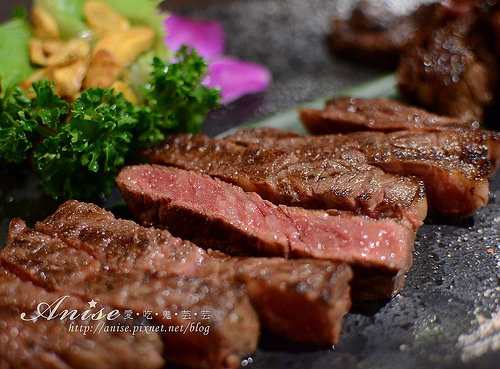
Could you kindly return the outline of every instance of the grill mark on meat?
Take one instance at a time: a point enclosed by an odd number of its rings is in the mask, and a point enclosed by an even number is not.
[[[459,128],[475,128],[471,123],[465,123],[457,118],[437,115],[423,109],[404,104],[394,100],[386,98],[365,99],[359,98],[340,97],[327,101],[324,109],[300,109],[299,113],[302,121],[310,133],[318,135],[323,134],[345,133],[364,130],[371,130],[389,132],[401,130],[418,131],[430,131]]]
[[[393,220],[374,220],[366,217],[351,215],[333,216],[323,211],[274,205],[254,193],[244,192],[241,188],[201,174],[163,166],[142,165],[124,168],[116,179],[130,209],[142,224],[168,228],[173,234],[189,239],[203,247],[217,249],[236,255],[253,255],[280,256],[290,258],[302,257],[330,260],[337,262],[347,262],[355,268],[355,277],[353,283],[353,297],[357,299],[372,299],[389,298],[399,291],[403,284],[405,275],[411,265],[414,233],[408,222],[399,223]],[[356,288],[367,275],[376,275],[381,281],[376,290]],[[195,192],[188,192],[185,188],[195,188]],[[155,214],[145,209],[157,209]],[[241,218],[236,214],[245,214]]]
[[[291,135],[275,128],[259,128],[251,132],[241,131],[234,137],[228,136],[225,140],[243,145],[250,143],[265,148],[280,150],[287,148],[297,156],[310,157],[316,154],[347,157],[351,160],[361,160],[381,167],[386,171],[403,175],[412,175],[420,178],[424,183],[429,209],[449,216],[468,216],[487,203],[489,188],[488,177],[493,175],[498,166],[500,134],[493,131],[460,129],[429,132],[420,132],[398,131],[389,133],[377,132],[355,132],[347,134],[313,136]]]
[[[148,277],[148,286],[152,284],[150,273],[164,277],[189,271],[189,276],[199,278],[219,287],[219,291],[229,291],[243,284],[251,301],[266,329],[296,341],[331,345],[339,342],[342,318],[350,308],[350,290],[348,282],[352,279],[352,271],[348,266],[317,260],[290,261],[282,258],[225,258],[208,255],[200,248],[189,242],[175,238],[167,231],[144,228],[131,221],[115,218],[113,214],[93,204],[68,201],[57,209],[55,213],[35,225],[39,237],[60,237],[66,244],[78,248],[73,253],[82,253],[81,259],[85,257],[91,259],[87,253],[98,256],[107,271],[105,275],[93,273],[77,286],[76,290],[88,284],[93,287],[85,294],[95,296],[98,292],[101,299],[109,292],[113,292],[113,298],[126,288],[127,281]],[[140,260],[151,260],[142,255],[158,255],[153,249],[160,249],[170,257],[161,257],[163,262],[150,262],[158,266],[153,269],[144,269]],[[298,312],[291,308],[287,315],[281,310],[292,301],[298,306],[306,306],[311,310],[299,325],[296,321]],[[140,282],[141,291],[127,294],[139,302],[145,300],[143,308],[136,306],[137,311],[150,310],[148,298],[144,291],[144,285]],[[298,269],[302,271],[302,275],[314,275],[317,279],[308,278],[300,283],[301,289],[296,289]],[[123,261],[122,252],[116,252],[120,244],[134,258]],[[56,286],[68,285],[66,273],[61,273],[62,279],[55,281]],[[131,297],[121,302],[122,306],[131,306]],[[30,266],[31,255],[26,263],[25,259],[15,263]],[[45,259],[50,259],[51,252],[46,248]],[[62,247],[48,247],[59,253]],[[91,238],[89,230],[98,230]],[[117,273],[121,276],[117,282],[113,275]],[[69,269],[76,270],[77,266],[70,264]],[[60,243],[59,238],[54,238],[54,243]],[[125,269],[121,264],[133,267]],[[166,244],[157,243],[158,238]],[[274,303],[268,302],[271,295]],[[78,259],[78,265],[83,265],[82,261]],[[27,249],[19,242],[21,249]],[[54,265],[52,259],[48,265]],[[280,275],[276,269],[281,269]],[[269,317],[279,317],[274,320]]]
[[[65,248],[70,249],[63,241],[30,229],[20,219],[14,219],[11,223],[8,244],[0,255],[3,265],[39,285],[45,286],[53,290],[95,300],[102,304],[122,310],[132,310],[140,315],[145,311],[161,312],[171,310],[171,319],[166,319],[161,316],[152,315],[154,322],[168,326],[178,326],[187,324],[182,318],[182,311],[187,310],[193,313],[191,323],[210,327],[210,334],[206,335],[189,331],[179,334],[166,333],[162,335],[164,343],[164,354],[167,361],[185,366],[215,368],[223,367],[234,368],[239,366],[241,359],[251,354],[255,349],[258,341],[259,325],[256,314],[246,294],[238,288],[220,288],[201,279],[179,275],[162,276],[131,273],[118,267],[112,271],[83,250],[76,250],[62,253]],[[47,261],[40,264],[37,258],[42,247]],[[210,312],[210,320],[203,320],[201,311],[205,309]],[[81,278],[73,279],[74,272],[81,273]],[[66,256],[70,254],[78,256],[72,259]]]
[[[398,218],[405,217],[411,221],[415,228],[421,225],[427,213],[427,205],[423,185],[420,181],[410,177],[388,174],[379,168],[368,163],[362,158],[352,158],[347,155],[332,155],[333,148],[295,151],[285,144],[276,149],[272,145],[279,139],[273,135],[277,131],[269,130],[269,137],[265,134],[252,136],[252,131],[238,139],[239,133],[222,140],[215,140],[199,135],[177,135],[167,139],[163,144],[143,153],[151,162],[175,166],[208,174],[238,185],[248,192],[254,191],[274,203],[315,209],[334,209],[368,215],[375,218],[394,217]],[[291,140],[301,137],[291,133],[285,136]]]
[[[70,321],[57,318],[49,320],[42,317],[34,321],[21,320],[21,314],[25,313],[25,319],[29,319],[41,302],[51,303],[66,295],[49,291],[28,281],[25,281],[0,266],[0,336],[2,343],[0,347],[0,367],[13,368],[70,368],[79,367],[84,363],[95,368],[143,368],[148,369],[161,368],[165,365],[162,356],[163,347],[159,334],[152,332],[148,334],[139,331],[133,336],[129,333],[111,333],[103,329],[97,334],[86,334],[70,331]],[[88,304],[78,297],[70,296],[62,301],[58,311],[67,310],[75,310],[82,312],[88,309]],[[97,322],[77,319],[74,323],[87,327],[94,332],[97,328]]]

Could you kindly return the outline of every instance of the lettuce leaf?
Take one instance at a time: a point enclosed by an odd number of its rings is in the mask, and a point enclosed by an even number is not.
[[[34,70],[30,62],[28,50],[28,43],[31,36],[31,28],[26,18],[21,19],[17,18],[9,21],[0,25],[0,79],[5,89],[9,89],[19,85],[21,81],[33,73]]]

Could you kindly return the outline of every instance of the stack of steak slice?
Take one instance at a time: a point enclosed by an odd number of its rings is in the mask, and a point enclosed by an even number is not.
[[[200,135],[181,134],[170,137],[160,145],[142,153],[150,162],[174,166],[207,174],[238,185],[246,191],[254,191],[264,198],[274,203],[314,209],[333,209],[367,215],[374,218],[407,218],[415,228],[420,226],[427,213],[427,205],[423,183],[414,178],[386,173],[376,166],[371,165],[365,158],[341,153],[334,146],[326,147],[313,147],[308,151],[304,150],[298,151],[292,146],[288,148],[287,141],[293,142],[301,136],[294,133],[270,129],[259,129],[240,132],[220,140],[216,140]]]
[[[2,251],[1,258],[3,264],[22,278],[60,293],[78,296],[121,311],[130,310],[137,316],[143,316],[144,312],[150,311],[152,319],[147,323],[166,326],[162,336],[165,360],[181,365],[212,368],[226,367],[233,368],[238,366],[242,358],[251,354],[257,346],[259,327],[257,316],[246,295],[239,289],[233,288],[223,289],[194,277],[174,275],[131,273],[126,269],[114,268],[97,260],[81,249],[73,249],[60,239],[28,228],[20,220],[13,220],[11,225],[9,245]],[[190,323],[200,328],[197,332],[189,330],[178,332],[169,331],[170,327],[186,326]],[[182,311],[189,311],[191,315],[190,320],[183,320]],[[204,320],[202,311],[208,311],[210,319]],[[201,333],[205,327],[210,327],[207,336]],[[171,313],[167,319],[163,314],[164,310]]]
[[[411,265],[415,232],[407,220],[379,219],[345,213],[333,215],[325,211],[277,205],[262,199],[257,193],[244,191],[239,187],[196,172],[156,165],[142,165],[123,168],[116,180],[130,209],[142,224],[168,228],[174,234],[193,241],[203,247],[221,250],[232,255],[247,256],[276,256],[288,258],[312,258],[350,264],[355,272],[352,284],[352,297],[358,300],[370,300],[390,298],[401,290],[407,272]]]
[[[411,14],[399,15],[392,14],[387,8],[384,12],[374,6],[370,6],[363,2],[355,9],[350,18],[334,20],[331,35],[331,42],[334,51],[337,55],[346,56],[370,63],[381,63],[390,67],[397,65],[398,88],[405,99],[438,113],[457,118],[464,122],[482,122],[485,109],[496,101],[498,91],[500,51],[498,47],[499,24],[498,19],[500,13],[498,1],[458,1],[447,4],[423,4]]]
[[[330,322],[319,326],[312,323],[315,318],[326,323],[328,319],[310,315],[311,324],[308,330],[313,333],[317,327],[318,337],[307,341],[323,344],[332,344],[339,341],[340,320],[349,308],[349,289],[347,283],[351,278],[351,272],[349,266],[314,260],[290,261],[282,259],[254,258],[233,258],[227,259],[207,254],[203,249],[191,243],[172,236],[169,232],[153,228],[145,228],[132,221],[115,219],[111,213],[89,204],[70,201],[63,205],[51,216],[44,221],[36,224],[36,229],[44,233],[59,237],[68,244],[78,249],[84,249],[109,266],[119,261],[119,271],[125,270],[130,275],[142,270],[148,274],[155,273],[162,275],[180,275],[205,278],[211,275],[211,281],[217,285],[230,283],[237,284],[252,280],[253,285],[261,287],[261,292],[249,295],[254,306],[259,306],[259,311],[271,316],[273,307],[260,300],[259,293],[263,295],[268,288],[274,289],[276,285],[283,287],[275,292],[275,298],[287,301],[294,294],[289,291],[298,283],[297,277],[293,271],[295,267],[318,277],[316,281],[310,279],[301,285],[304,293],[295,290],[295,301],[302,299],[309,301],[303,303],[321,305],[323,310],[329,310]],[[301,340],[304,334],[299,325],[289,324],[278,332],[296,340]],[[272,271],[279,268],[290,271],[273,277]],[[272,327],[266,326],[270,331],[275,331]],[[271,284],[270,278],[275,278]]]
[[[273,202],[291,204],[285,201],[288,193],[293,194],[291,205],[302,206],[301,201],[307,202],[310,197],[330,198],[324,205],[342,210],[356,211],[374,217],[392,216],[407,217],[416,228],[422,223],[426,213],[422,204],[423,182],[428,206],[432,211],[451,216],[468,216],[487,203],[489,190],[489,178],[498,166],[500,153],[500,134],[491,131],[462,129],[446,129],[427,132],[403,130],[385,133],[368,131],[314,136],[305,136],[272,128],[259,128],[242,132],[214,141],[204,136],[178,135],[170,138],[156,147],[143,153],[153,163],[170,165],[206,173],[237,184],[246,190],[255,191]],[[338,167],[338,160],[366,168],[357,172],[348,170],[330,181],[327,173]],[[305,168],[294,182],[285,176],[281,177],[276,168],[290,167],[289,162]],[[375,176],[369,175],[368,166],[376,166],[382,174]],[[256,157],[265,164],[254,166]],[[382,212],[377,210],[387,208],[394,210]],[[339,203],[352,206],[338,206]]]
[[[150,314],[143,324],[155,327],[165,327],[160,336],[163,343],[162,352],[168,362],[195,368],[236,368],[242,359],[253,353],[258,342],[260,321],[270,330],[296,340],[330,345],[338,343],[342,318],[350,307],[349,284],[352,274],[350,266],[317,260],[292,261],[274,258],[228,258],[213,252],[208,253],[188,241],[183,241],[172,236],[168,231],[142,227],[129,220],[117,219],[110,213],[92,204],[68,201],[46,220],[37,223],[34,229],[29,229],[21,219],[14,219],[10,225],[8,246],[0,253],[0,260],[9,278],[20,278],[58,295],[66,294],[75,299],[95,300],[102,306],[131,312],[133,317],[142,316],[147,310]],[[290,301],[311,311],[298,320],[300,312],[296,310],[283,311]],[[142,337],[128,334],[131,344]],[[169,329],[182,326],[187,330],[181,332]],[[109,338],[109,345],[118,345],[113,337]],[[8,308],[8,300],[0,313],[4,314]],[[301,275],[315,276],[303,281]],[[18,298],[9,292],[9,301]],[[189,313],[188,321],[183,315]],[[295,269],[302,272],[297,276]]]
[[[373,99],[337,98],[327,102],[323,110],[306,109],[301,111],[301,117],[305,126],[314,134],[333,134],[341,132],[348,133],[351,141],[347,146],[356,149],[366,144],[367,149],[362,150],[367,154],[369,162],[379,165],[386,171],[397,173],[407,173],[419,176],[425,183],[430,207],[451,215],[467,215],[486,202],[488,178],[492,176],[498,167],[500,156],[500,136],[498,132],[479,129],[476,125],[462,123],[459,119],[433,114],[423,109],[385,98]],[[446,197],[446,188],[454,188],[460,190],[460,185],[464,188],[463,194],[456,190]],[[435,165],[434,174],[429,172],[425,165]],[[467,193],[476,194],[476,202],[467,197]],[[445,184],[454,181],[458,186],[451,187]],[[466,199],[465,207],[459,208],[462,199]],[[458,209],[455,211],[445,210],[446,206]],[[436,188],[436,184],[444,186],[444,190]],[[481,181],[480,187],[474,184]],[[425,166],[419,170],[418,165]]]

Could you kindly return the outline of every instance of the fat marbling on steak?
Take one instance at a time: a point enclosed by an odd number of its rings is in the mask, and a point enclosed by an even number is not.
[[[371,218],[349,214],[332,215],[325,211],[277,205],[263,199],[256,193],[244,192],[240,187],[191,171],[157,165],[126,166],[117,177],[117,183],[129,207],[142,224],[168,228],[174,235],[191,240],[202,247],[221,250],[232,255],[275,256],[290,258],[313,258],[348,263],[354,268],[353,298],[361,300],[372,300],[392,297],[402,288],[405,276],[412,263],[412,253],[415,234],[409,222],[386,219],[375,220]]]
[[[152,163],[170,165],[211,175],[238,185],[247,191],[255,191],[264,198],[274,203],[316,209],[332,209],[368,215],[374,218],[407,218],[416,229],[422,224],[427,212],[427,203],[422,182],[412,177],[389,174],[362,159],[331,155],[333,148],[311,151],[309,155],[303,151],[299,154],[282,144],[279,149],[273,148],[272,142],[277,141],[273,131],[269,131],[270,135],[265,142],[254,143],[249,141],[243,143],[237,140],[236,135],[220,140],[214,140],[206,136],[183,134],[172,136],[156,147],[144,152],[145,157]],[[297,136],[290,133],[283,133],[287,135]]]

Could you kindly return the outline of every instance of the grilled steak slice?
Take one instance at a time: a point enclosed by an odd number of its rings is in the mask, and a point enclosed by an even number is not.
[[[404,97],[441,114],[457,117],[466,122],[473,121],[481,122],[483,118],[484,108],[492,103],[498,74],[491,50],[474,45],[469,34],[474,26],[475,16],[462,17],[457,21],[435,30],[425,42],[411,46],[401,58],[397,71],[399,88]]]
[[[414,42],[416,38],[421,38],[423,33],[430,33],[433,28],[445,22],[449,17],[449,13],[443,5],[438,4],[422,5],[412,15],[399,16],[391,12],[389,8],[363,0],[356,7],[348,19],[333,19],[330,41],[332,48],[336,55],[390,67],[395,66],[400,56],[408,46]]]
[[[392,66],[397,65],[398,87],[405,98],[440,114],[456,117],[466,122],[481,122],[485,107],[491,105],[497,92],[499,56],[497,45],[498,26],[497,18],[498,6],[495,2],[477,1],[468,1],[450,5],[436,4],[423,5],[411,14],[400,16],[392,14],[385,8],[361,2],[348,19],[334,19],[331,34],[331,43],[333,51],[338,55],[345,56],[366,62]]]
[[[345,133],[364,130],[371,130],[389,132],[401,130],[418,131],[431,131],[455,128],[475,128],[469,123],[464,123],[460,119],[433,114],[423,109],[404,104],[392,99],[384,98],[367,99],[359,98],[340,97],[328,100],[323,110],[315,109],[301,109],[299,113],[302,121],[310,133],[318,135],[323,134]]]
[[[181,274],[199,277],[225,289],[228,285],[243,284],[265,328],[293,340],[321,344],[335,344],[339,342],[341,322],[350,306],[349,287],[348,283],[352,277],[351,269],[347,266],[319,260],[288,260],[281,258],[227,258],[220,255],[207,255],[204,250],[191,243],[172,237],[168,232],[150,228],[143,228],[134,222],[115,218],[113,214],[94,205],[72,201],[67,201],[53,214],[43,221],[36,223],[36,229],[52,236],[57,236],[73,247],[87,251],[112,268],[121,271],[127,266],[129,275],[143,269],[143,263],[139,260],[148,260],[150,265],[154,265],[154,272],[160,274]],[[310,312],[301,320],[302,324],[297,323],[297,315],[304,314],[296,309],[289,309],[290,301],[294,301],[296,306],[308,306]],[[287,306],[287,313],[280,310]],[[121,255],[130,255],[130,260]],[[298,280],[298,269],[302,280]],[[315,275],[314,279],[304,277]],[[145,257],[152,254],[156,257]],[[118,266],[115,260],[121,261]]]
[[[239,288],[221,288],[199,278],[175,275],[153,275],[129,273],[128,269],[113,269],[100,262],[83,250],[72,249],[59,239],[30,229],[20,220],[16,219],[11,222],[8,245],[0,255],[0,259],[5,266],[19,274],[22,278],[31,280],[35,283],[57,291],[82,297],[89,300],[93,299],[102,304],[122,310],[129,310],[141,316],[148,310],[151,314],[151,322],[163,326],[164,353],[166,360],[184,366],[214,368],[225,367],[234,368],[239,366],[241,359],[253,353],[257,344],[259,332],[259,325],[256,314],[246,294]],[[182,316],[185,310],[191,314],[188,321]],[[203,311],[209,312],[209,319],[204,319]],[[175,331],[176,327],[183,327],[181,331]],[[166,317],[163,312],[169,312],[170,316]]]
[[[82,312],[89,309],[89,304],[80,298],[50,291],[24,280],[0,266],[0,336],[3,340],[0,344],[0,368],[48,368],[161,368],[165,365],[162,356],[163,345],[159,334],[154,332],[138,332],[133,335],[129,332],[113,332],[109,329],[99,327],[100,322],[79,318],[63,320],[56,316],[49,319],[51,310],[56,315],[64,310]],[[39,304],[52,304],[62,298],[61,304],[46,311],[45,305],[38,309]],[[38,319],[34,319],[36,311],[44,312]],[[104,312],[110,312],[111,308],[105,308]]]
[[[487,203],[489,186],[488,177],[492,176],[499,164],[500,146],[500,136],[498,132],[479,130],[458,129],[429,132],[416,132],[400,131],[388,133],[378,132],[355,132],[347,134],[312,136],[295,135],[274,128],[262,128],[249,131],[243,131],[223,139],[241,146],[254,145],[265,149],[286,150],[301,158],[315,157],[319,155],[348,158],[349,160],[367,162],[380,167],[388,172],[419,177],[424,183],[429,209],[449,216],[468,216]]]
[[[341,325],[339,323],[351,305],[349,282],[352,277],[351,268],[346,264],[339,264],[324,260],[306,259],[296,259],[290,260],[278,257],[261,258],[245,257],[233,257],[214,251],[209,252],[216,262],[205,262],[199,273],[206,278],[224,281],[235,279],[244,285],[264,327],[276,334],[283,335],[294,341],[319,344],[334,344],[339,341]]]
[[[348,263],[354,267],[353,297],[357,299],[371,299],[390,298],[402,288],[405,275],[411,265],[414,233],[407,221],[400,223],[393,220],[374,220],[367,217],[343,214],[336,216],[323,211],[275,205],[261,198],[258,194],[245,192],[241,188],[198,173],[155,165],[144,165],[124,168],[117,178],[117,182],[131,210],[143,224],[169,228],[172,233],[188,239],[206,248],[218,249],[234,255],[251,255],[314,258]],[[359,289],[367,275],[371,278],[375,275],[380,281],[375,288]]]
[[[69,200],[63,204],[51,215],[44,220],[35,223],[35,229],[40,232],[60,239],[73,248],[85,251],[114,272],[134,274],[152,274],[165,273],[168,265],[168,273],[191,276],[195,276],[200,265],[206,257],[205,251],[190,242],[174,237],[168,232],[157,229],[140,227],[137,223],[129,220],[115,218],[113,214],[93,204]]]
[[[204,136],[194,135],[179,135],[169,138],[162,144],[143,153],[151,162],[155,163],[171,165],[208,174],[238,185],[247,191],[254,191],[273,203],[316,209],[333,209],[369,215],[374,218],[392,217],[409,219],[416,228],[422,224],[427,212],[427,205],[422,183],[411,177],[388,174],[378,168],[360,160],[352,160],[339,155],[331,156],[330,149],[322,153],[317,150],[309,156],[298,156],[284,145],[276,150],[271,147],[275,140],[272,135],[274,131],[270,131],[270,136],[263,139],[265,143],[254,144],[250,133],[248,142],[239,142],[236,135],[217,141]]]
[[[475,120],[481,122],[484,114],[484,108],[492,104],[496,99],[499,77],[499,64],[497,22],[498,4],[485,1],[477,2],[460,2],[464,8],[456,7],[458,16],[427,34],[408,48],[402,57],[398,66],[398,84],[403,96],[439,113],[460,118],[465,121]]]

